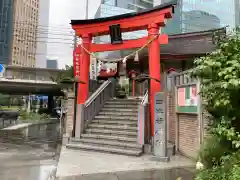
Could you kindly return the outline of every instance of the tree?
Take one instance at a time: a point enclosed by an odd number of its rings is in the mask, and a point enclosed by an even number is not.
[[[66,90],[71,89],[73,90],[74,89],[74,85],[76,82],[84,84],[83,83],[85,82],[83,82],[78,78],[80,77],[74,77],[74,70],[73,66],[70,66],[66,65],[62,72],[60,72],[58,76],[55,78],[51,77],[51,79],[55,82],[56,82],[62,86],[62,88]]]
[[[225,179],[234,180],[240,179],[240,173],[235,172],[236,170],[240,170],[240,99],[240,32],[238,29],[231,34],[224,36],[216,35],[217,42],[217,49],[213,52],[197,59],[194,62],[196,66],[193,70],[192,74],[201,80],[201,95],[203,99],[207,104],[206,108],[211,116],[211,122],[209,132],[211,136],[203,146],[199,156],[207,169],[202,170],[196,180],[215,179]]]

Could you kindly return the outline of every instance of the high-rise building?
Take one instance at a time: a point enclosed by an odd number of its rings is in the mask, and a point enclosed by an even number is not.
[[[12,55],[10,64],[21,66],[35,67],[36,61],[37,36],[38,32],[39,10],[39,0],[14,0],[13,9],[13,32]]]
[[[182,33],[187,32],[193,32],[205,30],[205,28],[209,29],[213,29],[220,28],[220,19],[216,16],[212,14],[210,14],[204,11],[194,10],[186,12],[182,12],[182,20],[187,22],[182,24],[182,28],[181,29]]]
[[[178,4],[175,9],[175,13],[173,19],[169,20],[166,27],[162,30],[168,34],[172,34],[188,32],[208,30],[214,28],[221,28],[219,27],[229,26],[230,30],[234,28],[240,24],[240,9],[239,0],[213,0],[209,1],[205,0],[178,0]],[[172,0],[155,0],[154,3],[155,6],[164,3],[171,1]]]
[[[12,47],[12,39],[13,23],[12,25],[13,19],[13,1],[15,0],[1,0],[0,3],[0,64],[8,64],[10,63]]]
[[[39,15],[38,26],[37,41],[36,60],[36,67],[42,68],[46,68],[47,64],[46,60],[47,54],[47,45],[49,30],[49,17],[50,5],[50,1],[48,0],[39,0]]]

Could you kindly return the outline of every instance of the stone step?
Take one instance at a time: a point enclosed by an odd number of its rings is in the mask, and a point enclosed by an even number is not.
[[[142,98],[130,98],[126,99],[116,98],[112,98],[114,99],[110,99],[109,101],[113,101],[126,102],[141,102],[142,100]]]
[[[120,141],[106,140],[105,139],[103,140],[96,139],[92,138],[93,139],[89,138],[82,138],[80,139],[72,139],[71,142],[74,143],[84,143],[89,144],[93,145],[91,144],[102,146],[106,146],[119,147],[127,149],[127,148],[132,149],[136,149],[140,150],[142,149],[142,145],[140,145],[136,143],[131,143],[127,142],[125,143]]]
[[[85,132],[91,134],[97,134],[112,135],[116,135],[114,136],[119,135],[133,137],[137,137],[137,133],[136,130],[134,133],[134,131],[118,130],[102,129],[88,128],[90,129],[86,129]]]
[[[100,115],[108,115],[116,117],[117,116],[124,116],[127,117],[125,116],[137,117],[138,113],[139,112],[120,112],[112,111],[114,112],[110,111],[101,111],[97,114]]]
[[[121,120],[107,119],[94,119],[91,124],[94,125],[92,124],[107,125],[120,125],[124,126],[125,125],[133,127],[137,127],[137,125],[138,121],[134,120],[133,122],[133,120],[125,121]]]
[[[138,116],[137,115],[135,116],[129,116],[125,117],[127,116],[115,115],[98,115],[96,116],[95,116],[94,120],[103,120],[101,119],[108,120],[112,120],[127,121],[136,121],[138,120]]]
[[[122,108],[108,107],[104,107],[100,110],[104,112],[123,112],[123,113],[127,112],[128,113],[129,112],[138,113],[138,109],[134,108],[135,109],[127,108]]]
[[[81,138],[89,138],[93,139],[92,138],[100,140],[112,140],[124,142],[127,143],[125,142],[130,142],[137,143],[137,138],[135,137],[114,136],[102,134],[85,134],[87,133],[83,134],[82,133]]]
[[[138,108],[138,105],[134,105],[122,104],[106,104],[105,103],[104,108],[123,108],[134,109]]]
[[[93,145],[89,145],[82,143],[84,144],[68,144],[67,147],[70,148],[85,150],[90,150],[104,152],[120,154],[132,156],[140,156],[142,154],[142,150],[132,150],[116,148],[110,146],[110,147],[99,146]]]
[[[125,101],[127,102],[121,101],[107,101],[106,104],[111,105],[117,105],[121,104],[126,105],[133,105],[137,106],[140,102],[134,101]]]
[[[91,128],[104,129],[119,130],[129,130],[136,131],[136,133],[138,129],[136,125],[136,127],[134,127],[126,124],[126,125],[119,124],[121,125],[102,124],[97,124],[93,123],[95,124],[89,124],[88,127]]]

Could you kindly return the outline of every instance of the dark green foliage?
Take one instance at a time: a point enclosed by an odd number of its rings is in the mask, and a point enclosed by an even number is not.
[[[204,144],[201,149],[199,156],[205,167],[205,169],[199,172],[196,180],[236,180],[240,179],[240,157],[240,90],[240,34],[238,29],[231,34],[227,36],[217,37],[217,50],[203,57],[201,57],[195,60],[196,68],[193,69],[193,75],[201,80],[201,95],[203,99],[207,104],[206,109],[212,117],[211,118],[212,122],[209,131],[210,138],[206,139]]]

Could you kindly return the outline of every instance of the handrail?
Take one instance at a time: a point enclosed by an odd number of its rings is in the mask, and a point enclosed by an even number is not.
[[[88,99],[85,103],[85,107],[89,106],[90,103],[94,101],[94,99],[96,99],[98,95],[102,92],[103,92],[103,91],[111,82],[111,80],[108,80],[106,81],[102,84],[101,85]]]
[[[104,105],[106,101],[107,101],[115,96],[115,79],[112,79],[105,81],[91,96],[86,102],[84,105],[84,119],[85,123],[87,120],[87,124],[86,125],[91,122],[94,118],[99,112]]]
[[[146,141],[146,137],[150,136],[149,135],[149,131],[147,129],[147,132],[145,127],[149,128],[149,124],[146,122],[148,122],[147,120],[149,115],[148,113],[149,111],[147,110],[148,106],[148,90],[147,90],[142,99],[141,103],[139,104],[138,111],[138,142],[140,145],[144,145]]]
[[[146,105],[148,102],[148,90],[147,90],[142,99],[141,103],[142,105]]]

